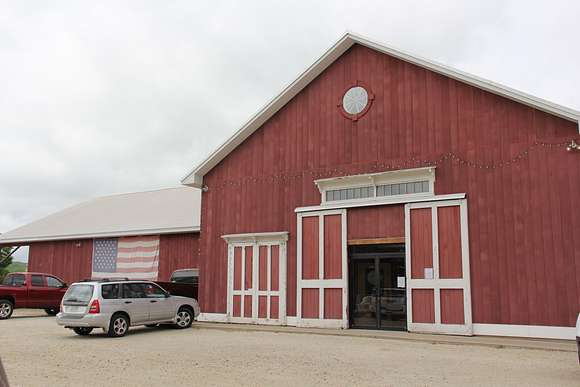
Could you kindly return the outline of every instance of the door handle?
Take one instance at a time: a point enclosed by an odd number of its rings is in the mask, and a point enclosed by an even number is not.
[[[150,300],[150,303],[155,303],[159,301],[156,300]]]
[[[133,302],[131,301],[126,301],[123,303],[127,304],[131,304]]]

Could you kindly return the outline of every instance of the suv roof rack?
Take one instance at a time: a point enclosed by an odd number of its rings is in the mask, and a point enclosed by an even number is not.
[[[84,279],[78,282],[105,282],[124,281],[129,281],[131,280],[127,277],[110,277],[110,278],[90,279]]]

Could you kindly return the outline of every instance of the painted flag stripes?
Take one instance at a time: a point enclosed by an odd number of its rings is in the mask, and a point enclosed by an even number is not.
[[[93,279],[116,277],[126,277],[132,279],[137,279],[156,280],[158,276],[159,256],[159,236],[146,236],[144,237],[128,237],[104,239],[95,239],[93,244],[92,275]]]

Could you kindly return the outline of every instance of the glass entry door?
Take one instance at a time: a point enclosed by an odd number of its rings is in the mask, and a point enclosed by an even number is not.
[[[352,254],[350,258],[350,285],[349,289],[350,299],[350,327],[355,328],[401,330],[406,330],[405,258],[403,253],[364,253],[360,254]]]

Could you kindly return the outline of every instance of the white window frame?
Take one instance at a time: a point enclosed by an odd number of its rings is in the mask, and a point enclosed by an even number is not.
[[[368,174],[353,175],[315,180],[314,181],[321,194],[321,206],[339,203],[359,203],[389,199],[394,200],[405,197],[409,199],[431,197],[435,195],[434,187],[436,166],[419,168],[390,171]],[[429,188],[427,192],[381,196],[377,196],[377,187],[383,185],[409,183],[419,182],[420,181],[428,181]],[[361,188],[363,187],[372,187],[373,196],[369,197],[354,199],[338,200],[326,201],[327,191],[355,188]]]
[[[227,322],[260,324],[267,325],[286,325],[287,321],[286,302],[287,292],[286,280],[287,264],[287,248],[288,232],[271,232],[269,233],[237,234],[225,235],[221,236],[228,244],[227,302],[227,309],[226,318]],[[259,290],[259,249],[263,246],[267,247],[267,290]],[[271,250],[274,245],[279,246],[279,255],[278,274],[279,278],[277,291],[271,291]],[[241,290],[234,290],[234,248],[242,248],[242,264],[241,268],[242,286]],[[246,247],[252,247],[252,289],[245,289],[245,263]],[[259,296],[267,296],[267,313],[266,318],[258,318],[258,310]],[[278,319],[271,319],[270,302],[271,296],[278,296],[279,310]],[[233,317],[233,295],[241,295],[240,307],[241,317]],[[245,295],[252,295],[252,317],[244,317]]]

